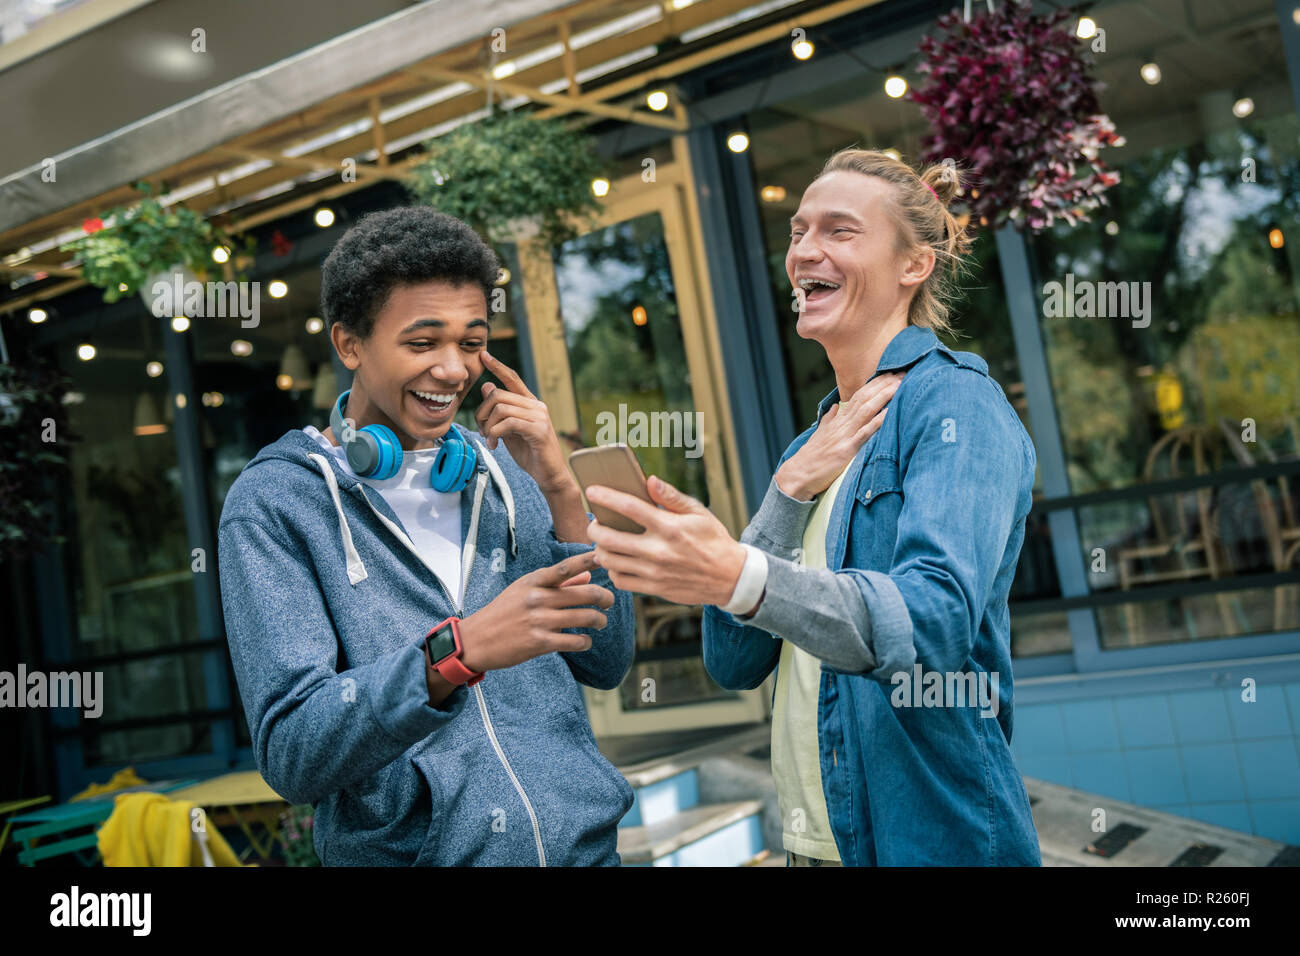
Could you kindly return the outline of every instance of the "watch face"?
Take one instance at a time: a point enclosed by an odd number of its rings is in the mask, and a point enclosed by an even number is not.
[[[430,662],[436,666],[440,661],[455,653],[456,647],[452,626],[449,622],[433,633],[427,640],[427,645]]]

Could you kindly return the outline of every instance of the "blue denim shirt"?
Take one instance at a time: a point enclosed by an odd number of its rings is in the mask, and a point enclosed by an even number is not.
[[[873,662],[869,670],[849,673],[822,661],[817,720],[822,781],[831,827],[845,865],[1042,865],[1026,791],[1011,752],[1012,698],[1008,595],[1024,536],[1036,461],[1034,449],[1014,410],[978,355],[948,349],[927,328],[908,326],[888,343],[875,374],[908,370],[880,427],[851,461],[828,521],[826,568],[851,577],[862,595],[871,622],[862,636]],[[714,607],[707,607],[703,627],[704,659],[711,677],[726,689],[756,688],[778,664],[781,640]],[[818,427],[816,421],[785,450],[781,463],[795,453]],[[839,397],[837,388],[818,407],[818,421]],[[981,708],[977,694],[961,695],[981,686],[989,695]]]

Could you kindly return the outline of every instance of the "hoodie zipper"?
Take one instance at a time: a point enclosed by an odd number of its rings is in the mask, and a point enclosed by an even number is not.
[[[521,783],[514,772],[497,737],[487,709],[481,681],[473,689],[485,729],[492,746],[525,806],[532,825],[540,866],[547,866],[537,815]],[[435,583],[456,609],[458,619],[463,616],[463,602],[476,552],[477,535],[482,499],[488,477],[487,473],[479,471],[468,535],[463,548],[462,559],[461,592],[458,600],[452,600],[440,578],[434,575]],[[392,529],[391,522],[376,508],[365,493],[365,484],[358,484],[361,494],[375,514]],[[424,563],[422,558],[403,533],[398,538]]]

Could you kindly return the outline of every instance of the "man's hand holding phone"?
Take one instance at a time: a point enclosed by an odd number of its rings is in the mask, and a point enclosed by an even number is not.
[[[726,604],[731,598],[747,556],[744,548],[732,538],[724,525],[702,503],[659,478],[651,477],[645,484],[648,499],[596,483],[584,488],[595,515],[601,509],[619,514],[644,529],[641,534],[610,527],[595,519],[587,530],[600,566],[605,567],[615,588],[651,595],[680,604]]]

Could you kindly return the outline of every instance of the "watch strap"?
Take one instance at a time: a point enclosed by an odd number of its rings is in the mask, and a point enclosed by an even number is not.
[[[457,657],[447,657],[436,665],[438,672],[451,683],[455,685],[463,684],[468,687],[478,683],[485,676],[483,672],[476,672],[469,669]]]

